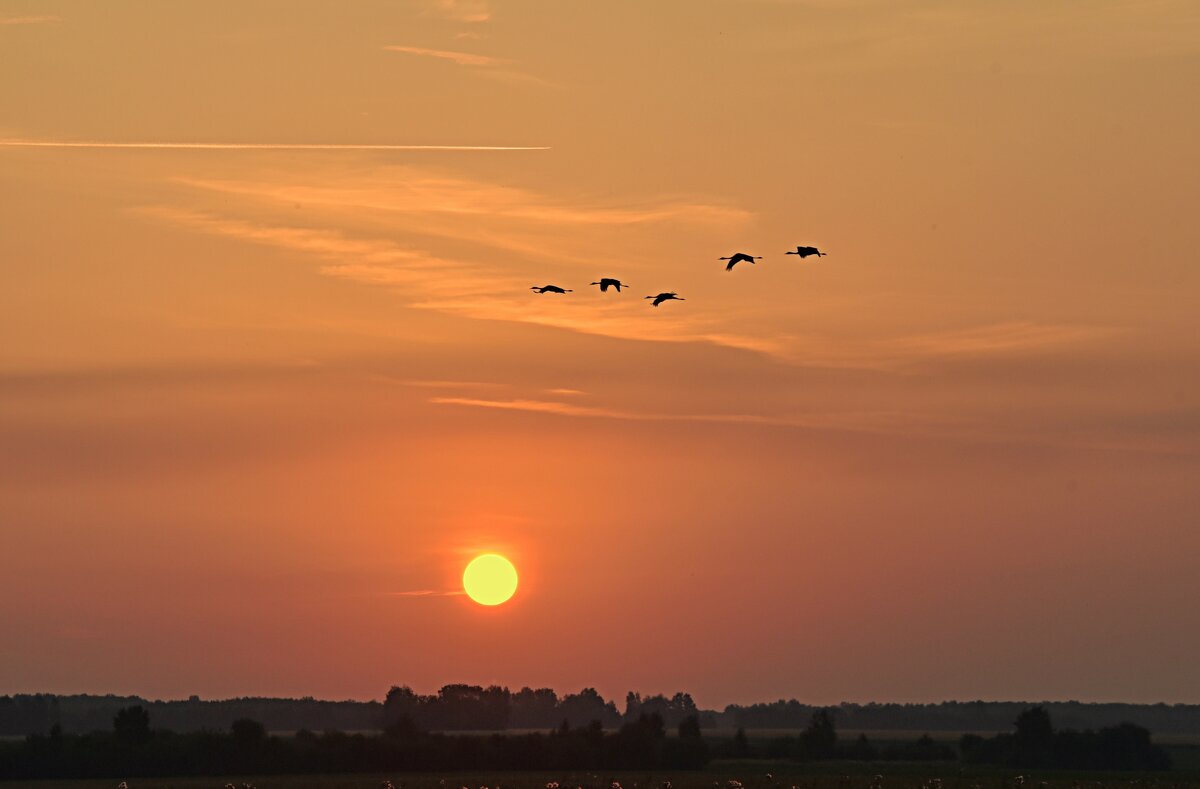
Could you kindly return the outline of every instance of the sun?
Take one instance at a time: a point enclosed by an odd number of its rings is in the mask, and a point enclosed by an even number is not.
[[[518,585],[518,576],[515,566],[506,558],[498,554],[483,554],[474,558],[466,567],[463,574],[463,587],[466,593],[474,602],[488,606],[496,606],[508,601],[514,594]]]

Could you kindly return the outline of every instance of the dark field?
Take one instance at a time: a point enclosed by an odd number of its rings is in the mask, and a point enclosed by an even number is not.
[[[831,763],[796,764],[763,761],[717,762],[704,770],[688,772],[623,772],[581,773],[515,772],[420,774],[359,774],[316,776],[234,776],[129,780],[128,789],[220,789],[231,782],[241,789],[246,782],[258,789],[380,789],[390,780],[396,789],[542,789],[554,781],[563,789],[613,789],[613,781],[623,789],[663,789],[669,780],[671,789],[737,789],[737,781],[746,789],[871,789],[873,776],[882,775],[882,789],[1103,789],[1200,789],[1200,768],[1179,767],[1166,773],[1026,771],[1021,781],[1016,770],[961,767],[956,763],[905,764]],[[118,780],[80,780],[72,781],[5,781],[2,786],[22,789],[116,789]]]

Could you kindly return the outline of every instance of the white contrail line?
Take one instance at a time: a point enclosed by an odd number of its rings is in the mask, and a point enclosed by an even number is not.
[[[400,591],[384,593],[389,596],[408,597],[427,597],[456,596],[465,595],[466,591],[461,590],[443,591],[427,590]]]
[[[150,142],[52,141],[15,140],[0,140],[0,147],[75,148],[160,149],[213,150],[350,150],[471,151],[519,151],[550,150],[550,146],[498,146],[355,144],[254,143],[184,143]]]

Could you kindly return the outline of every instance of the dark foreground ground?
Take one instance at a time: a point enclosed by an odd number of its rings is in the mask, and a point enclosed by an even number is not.
[[[613,789],[614,781],[623,789],[665,789],[667,781],[672,789],[737,789],[736,780],[745,789],[870,789],[874,776],[881,775],[881,789],[1100,789],[1200,789],[1200,769],[1177,768],[1169,772],[1149,773],[1111,772],[1022,771],[996,768],[965,767],[955,763],[782,763],[757,761],[716,762],[703,770],[688,772],[631,772],[575,773],[519,772],[415,774],[363,774],[316,776],[239,776],[142,779],[128,781],[128,789],[220,789],[230,782],[240,789],[247,783],[257,789],[381,789],[388,780],[398,789],[545,789],[555,781],[563,789]],[[0,782],[5,789],[119,789],[117,780],[54,780]]]

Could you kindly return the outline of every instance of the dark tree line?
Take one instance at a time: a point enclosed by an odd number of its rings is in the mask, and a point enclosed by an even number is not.
[[[890,743],[880,751],[863,735],[848,743],[838,740],[834,708],[817,710],[799,735],[753,743],[742,728],[730,739],[709,744],[702,735],[699,716],[691,714],[679,721],[677,737],[667,737],[663,717],[656,711],[639,711],[615,730],[606,730],[598,719],[577,727],[564,720],[555,730],[523,734],[449,734],[424,730],[409,713],[423,702],[399,688],[392,696],[391,719],[383,734],[299,731],[293,736],[271,736],[261,722],[239,718],[229,729],[182,733],[152,727],[150,713],[141,706],[124,707],[112,718],[110,730],[70,735],[54,724],[47,734],[29,735],[22,741],[0,742],[0,779],[155,777],[168,775],[287,774],[390,771],[692,769],[703,767],[712,755],[721,758],[765,758],[804,761],[829,760],[952,760],[955,750],[924,735],[911,743]],[[1047,711],[1037,706],[1018,715],[1014,732],[987,738],[967,734],[960,741],[963,761],[1016,767],[1112,770],[1159,770],[1171,767],[1167,753],[1151,743],[1149,730],[1127,723],[1094,731],[1054,730]],[[460,685],[437,695],[443,716],[469,702],[499,704],[500,692]]]
[[[270,731],[293,731],[305,728],[319,731],[329,729],[360,731],[378,729],[381,710],[381,702],[327,701],[310,698],[289,699],[252,697],[221,700],[203,700],[196,696],[181,700],[148,701],[139,697],[121,696],[31,694],[0,697],[0,736],[20,736],[32,733],[44,733],[57,723],[65,732],[81,733],[108,729],[119,709],[141,706],[153,717],[157,726],[179,732],[227,728],[234,719],[249,718],[262,722]]]
[[[661,716],[646,713],[612,731],[605,731],[597,721],[582,727],[563,726],[546,733],[477,735],[426,733],[404,717],[382,734],[351,734],[335,731],[318,734],[305,730],[288,737],[270,736],[262,724],[248,719],[236,720],[228,731],[205,731],[180,734],[151,727],[146,709],[136,706],[118,711],[110,730],[75,736],[55,727],[46,735],[31,735],[18,742],[0,742],[0,779],[108,778],[155,777],[174,775],[274,774],[306,774],[352,772],[522,770],[697,769],[708,763],[708,749],[694,716],[681,723],[678,737],[667,737]]]
[[[734,758],[760,757],[806,761],[835,759],[844,755],[839,745],[833,713],[827,709],[819,709],[813,713],[807,726],[797,737],[775,737],[762,748],[757,750],[751,746],[744,729],[739,728],[724,755]]]
[[[765,758],[775,760],[785,759],[797,761],[841,760],[860,761],[936,761],[957,759],[957,753],[951,746],[936,742],[928,735],[923,735],[911,743],[889,743],[881,749],[872,744],[863,733],[851,742],[839,741],[835,726],[836,708],[819,709],[812,714],[808,726],[796,736],[774,737],[762,744],[752,744],[743,728],[738,728],[732,740],[714,749],[714,756],[726,758]]]
[[[671,696],[628,693],[623,713],[591,687],[561,698],[550,688],[533,689],[525,687],[515,693],[502,686],[446,685],[436,694],[422,695],[405,686],[392,687],[384,700],[381,720],[384,729],[405,717],[422,729],[436,731],[495,731],[507,729],[551,729],[565,721],[570,727],[581,727],[598,720],[603,728],[614,728],[624,723],[635,723],[645,716],[657,715],[667,727],[675,728],[688,718],[699,719],[701,714],[691,696],[681,692]]]
[[[1157,732],[1200,733],[1200,704],[1142,704],[1066,702],[1049,702],[949,701],[935,704],[843,703],[832,708],[841,728],[862,730],[955,731],[1005,731],[1020,713],[1032,706],[1041,706],[1065,728],[1081,729],[1106,727],[1131,722]],[[781,700],[750,705],[729,705],[720,713],[700,713],[714,716],[715,725],[730,728],[803,728],[820,707],[793,700]]]
[[[1007,765],[1017,767],[1111,770],[1165,770],[1171,767],[1170,755],[1161,748],[1152,744],[1149,730],[1128,722],[1095,730],[1054,730],[1049,713],[1042,707],[1035,707],[1021,713],[1016,719],[1014,732],[987,738],[969,734],[962,737],[960,747],[964,761],[973,763]]]
[[[606,729],[637,719],[642,712],[659,714],[669,729],[695,714],[703,728],[806,728],[815,713],[823,708],[792,700],[744,706],[732,705],[721,711],[699,709],[687,692],[669,696],[628,693],[623,711],[592,689],[561,696],[549,688],[511,690],[500,687],[449,685],[437,693],[425,697],[403,687],[392,701],[392,712],[379,702],[257,698],[202,700],[194,696],[186,700],[148,701],[137,697],[29,695],[0,696],[0,737],[46,732],[56,723],[67,733],[107,729],[118,710],[132,706],[143,706],[161,727],[180,732],[227,728],[231,721],[245,717],[262,722],[269,731],[323,730],[368,731],[381,729],[397,705],[406,706],[406,713],[427,730],[470,731],[555,728],[565,719],[576,728],[598,719]],[[863,730],[952,731],[1005,731],[1016,716],[1033,704],[977,701],[934,704],[842,704],[831,708],[842,728]],[[1116,726],[1127,721],[1160,732],[1200,733],[1200,705],[1145,705],[1048,702],[1041,705],[1064,728],[1083,730]]]

